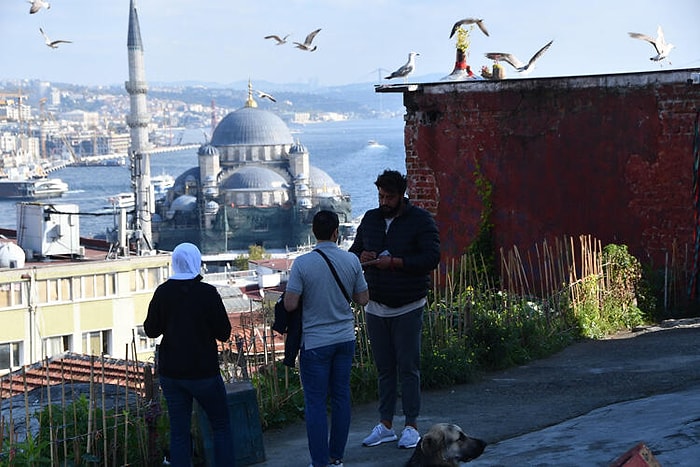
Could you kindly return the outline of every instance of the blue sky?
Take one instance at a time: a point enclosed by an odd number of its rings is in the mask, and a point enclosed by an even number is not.
[[[262,0],[255,1],[137,0],[145,55],[146,77],[149,82],[203,81],[223,84],[249,79],[279,83],[304,83],[326,85],[387,81],[378,79],[405,63],[409,51],[419,52],[415,76],[452,71],[455,41],[448,38],[453,22],[466,17],[484,18],[490,38],[473,29],[469,63],[476,70],[492,62],[484,57],[485,52],[510,52],[524,61],[551,39],[555,42],[540,60],[530,77],[568,76],[700,67],[700,0],[550,0],[484,0],[480,2],[437,0]],[[51,8],[30,16],[27,0],[0,0],[0,79],[35,79],[82,84],[122,84],[128,77],[126,42],[129,0],[50,0]],[[627,31],[656,35],[657,24],[663,27],[667,41],[676,45],[668,62],[661,65],[648,59],[654,54],[651,44],[628,37]],[[290,43],[280,46],[262,38],[267,34],[291,35],[289,40],[302,42],[307,33],[317,28],[323,28],[315,40],[319,50],[311,53],[294,48]],[[51,38],[73,40],[54,50],[45,45],[38,28],[42,26]],[[517,74],[507,68],[509,78]]]

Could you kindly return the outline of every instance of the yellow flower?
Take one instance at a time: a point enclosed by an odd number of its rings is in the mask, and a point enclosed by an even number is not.
[[[470,45],[470,33],[474,26],[471,24],[469,30],[465,29],[461,26],[457,29],[456,34],[457,32],[456,48],[464,52],[466,52]]]

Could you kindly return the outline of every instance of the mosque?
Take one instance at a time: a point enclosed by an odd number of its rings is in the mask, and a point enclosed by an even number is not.
[[[130,129],[132,162],[132,183],[135,188],[135,214],[131,220],[131,230],[136,238],[139,252],[146,252],[154,249],[173,250],[179,243],[189,242],[197,245],[203,253],[213,254],[247,249],[254,244],[268,249],[291,249],[312,243],[314,239],[311,229],[313,216],[321,209],[337,212],[341,223],[351,223],[351,199],[328,174],[310,164],[309,152],[299,141],[295,142],[289,129],[280,117],[271,112],[259,108],[253,97],[252,83],[248,84],[248,96],[244,106],[226,115],[215,128],[209,142],[198,148],[198,165],[179,175],[165,197],[156,200],[151,185],[149,147],[147,131],[149,120],[146,102],[147,87],[144,63],[144,52],[135,0],[131,0],[127,46],[129,61],[129,80],[125,84],[131,103],[127,122]],[[127,241],[123,239],[118,244],[126,245]]]
[[[152,224],[154,244],[158,249],[170,250],[183,241],[194,243],[205,253],[216,253],[234,250],[246,250],[252,245],[259,245],[267,249],[293,248],[314,242],[311,226],[313,215],[320,210],[331,210],[337,213],[341,223],[351,222],[351,204],[349,195],[343,193],[340,186],[324,171],[310,164],[308,150],[298,141],[294,141],[290,130],[280,117],[271,112],[258,108],[250,83],[248,97],[243,107],[226,115],[216,127],[209,142],[198,148],[198,165],[179,175],[165,199],[157,205]]]

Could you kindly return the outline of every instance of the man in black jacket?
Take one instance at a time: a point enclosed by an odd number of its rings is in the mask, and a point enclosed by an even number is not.
[[[420,408],[420,349],[423,313],[432,272],[440,262],[440,245],[438,229],[430,213],[413,205],[404,196],[407,185],[406,177],[397,171],[385,170],[375,181],[378,191],[379,207],[366,212],[358,228],[354,243],[350,249],[365,267],[365,275],[369,288],[370,301],[365,308],[367,329],[378,374],[380,422],[363,442],[366,447],[396,440],[397,436],[392,427],[397,398],[397,390],[400,378],[403,412],[406,422],[397,446],[408,449],[415,447],[420,437],[416,427]]]
[[[156,289],[149,305],[144,327],[147,336],[154,338],[163,335],[158,354],[158,365],[161,387],[167,403],[170,426],[170,466],[190,466],[192,454],[191,423],[193,399],[197,400],[209,419],[212,428],[216,466],[231,466],[235,464],[232,430],[225,387],[219,368],[217,340],[224,342],[230,339],[231,325],[220,295],[214,286],[201,282],[201,255],[195,244],[181,243],[173,250],[172,259],[173,275]]]

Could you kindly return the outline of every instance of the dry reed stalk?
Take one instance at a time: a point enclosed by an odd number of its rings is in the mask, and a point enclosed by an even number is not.
[[[102,421],[103,457],[105,465],[109,465],[108,462],[108,441],[107,430],[106,407],[106,387],[105,389],[106,382],[105,369],[104,352],[100,355],[101,371],[101,395]]]
[[[26,371],[26,367],[23,367],[22,370],[23,387],[25,406],[25,425],[27,433],[27,436],[29,436],[30,418],[29,408],[28,393],[27,382]]]
[[[88,409],[87,436],[86,437],[86,453],[89,454],[92,452],[91,440],[92,436],[93,412],[94,384],[94,356],[90,356],[90,371],[89,386]]]
[[[53,429],[54,424],[52,414],[51,386],[50,370],[49,365],[49,358],[47,357],[45,358],[46,370],[46,389],[47,393],[48,413],[49,421],[48,419],[49,435],[50,457],[52,465],[55,465],[55,460],[57,453],[55,453],[56,446],[55,445],[55,441]]]
[[[67,431],[66,405],[65,386],[65,372],[64,361],[62,358],[60,362],[61,380],[61,399],[62,417],[63,431],[63,442],[62,440],[64,459],[64,464],[67,463],[68,455],[68,447],[67,440],[68,436]]]
[[[77,405],[75,402],[75,392],[73,372],[73,368],[71,365],[69,368],[69,372],[71,388],[71,398],[73,401],[72,408],[73,406],[73,438],[72,436],[73,444],[74,460],[76,465],[78,465],[80,461],[80,454],[78,436],[77,429],[78,431],[77,414]]]
[[[129,375],[130,375],[128,363],[129,353],[129,345],[128,342],[125,346],[125,386],[125,406],[128,406],[129,402]],[[125,409],[124,430],[124,446],[127,447],[128,437],[128,415],[129,411]],[[124,453],[124,460],[123,458],[124,465],[127,465],[127,451],[125,448]]]

